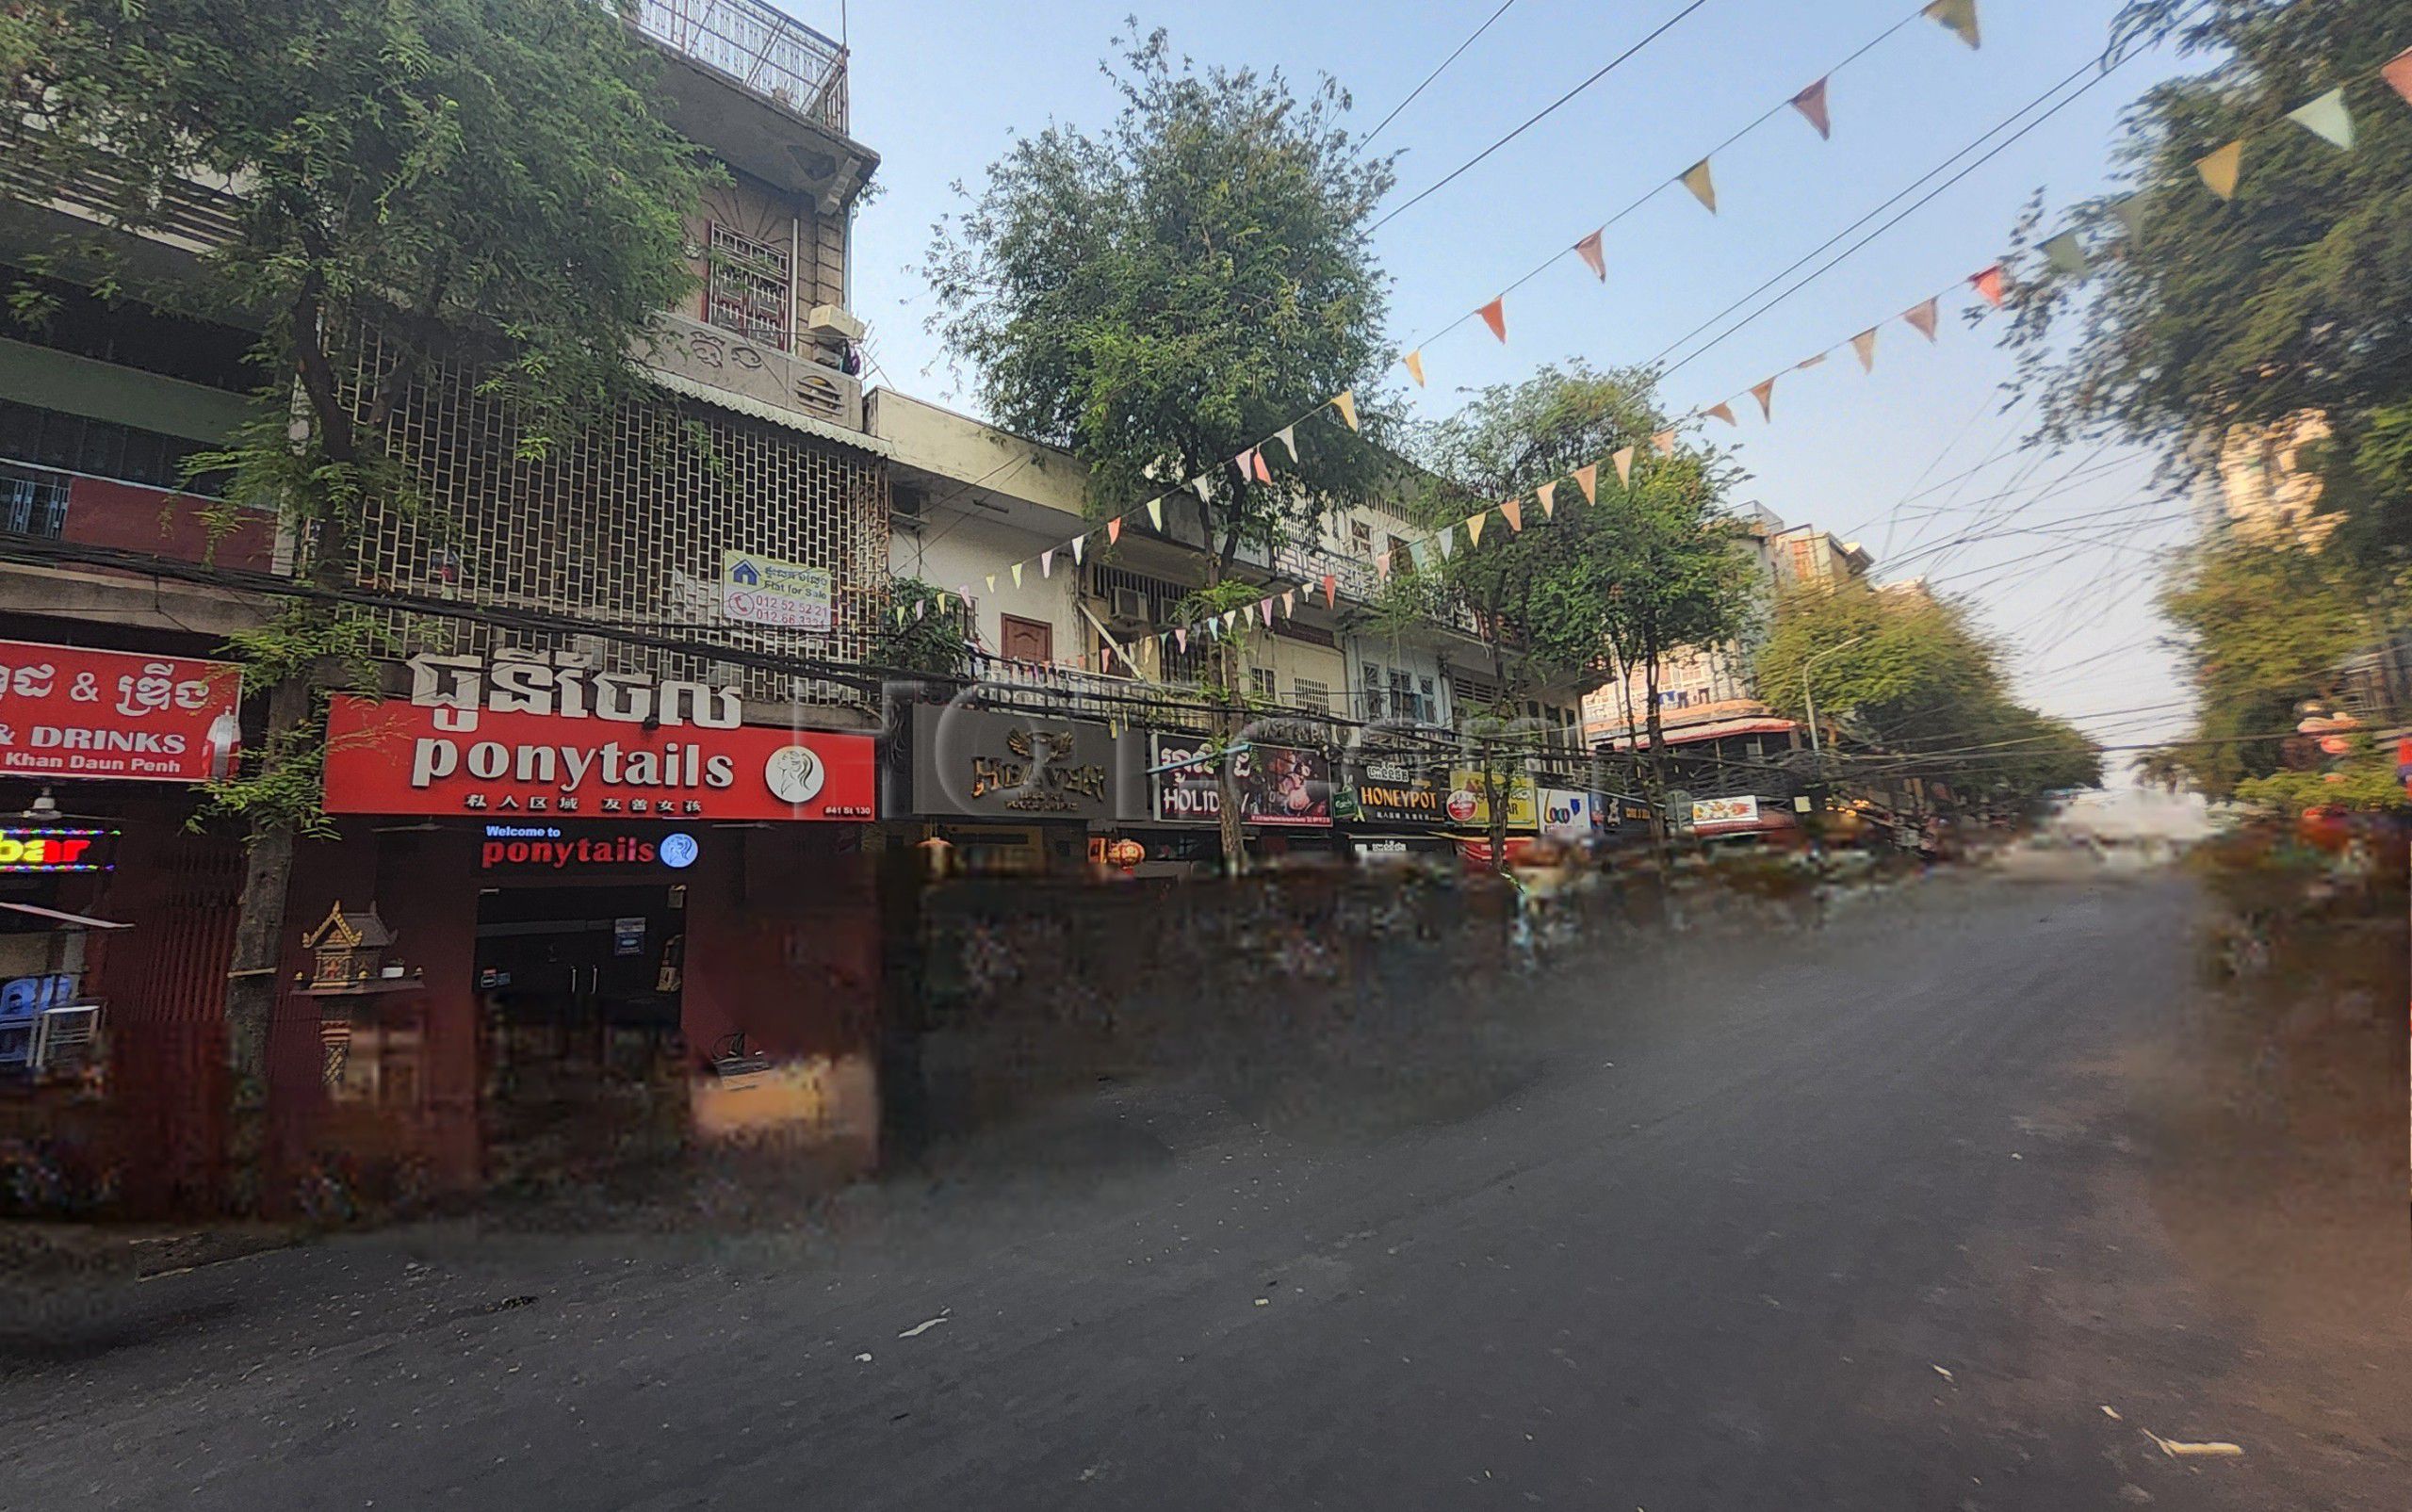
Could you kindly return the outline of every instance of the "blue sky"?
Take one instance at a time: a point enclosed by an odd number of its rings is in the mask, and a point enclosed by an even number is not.
[[[1670,376],[1665,397],[1681,411],[1780,373],[1772,426],[1745,397],[1734,442],[1753,475],[1740,496],[1866,542],[1893,577],[1930,572],[1939,591],[1972,593],[1987,624],[2013,638],[2021,692],[2119,744],[2177,731],[2183,694],[2150,607],[2155,549],[2185,534],[2167,508],[2130,511],[2143,524],[2114,544],[2036,560],[2073,539],[2057,532],[2002,537],[1939,557],[1908,555],[2024,504],[2013,526],[2059,532],[2092,512],[2135,503],[2149,464],[2113,452],[2046,457],[2016,450],[2017,424],[1996,414],[2008,359],[1956,317],[1970,296],[1947,297],[1941,340],[1931,347],[1896,318],[1882,327],[1874,374],[1862,377],[1847,338],[1993,261],[2029,192],[2060,206],[2100,186],[2123,106],[2176,60],[2148,55],[2121,70],[1798,293]],[[1830,142],[1787,109],[1716,157],[1717,215],[1673,188],[1607,231],[1604,285],[1570,257],[1508,298],[1506,345],[1471,321],[1424,350],[1431,386],[1413,395],[1425,414],[1445,414],[1463,390],[1576,356],[1603,365],[1646,360],[1890,197],[2099,53],[2119,0],[1979,0],[1984,45],[1974,52],[1932,22],[1915,20],[1832,78]],[[1409,341],[1451,322],[1905,16],[1911,0],[1712,0],[1556,115],[1381,230],[1377,246],[1394,283],[1393,337]],[[917,272],[932,224],[1013,138],[1055,121],[1094,128],[1110,119],[1115,102],[1096,65],[1133,0],[1061,0],[1047,7],[907,2],[852,9],[854,133],[883,154],[880,196],[856,223],[855,306],[872,327],[876,382],[973,409],[973,394],[923,326],[931,305]],[[1423,188],[1682,8],[1683,1],[1520,0],[1385,131],[1379,147],[1402,151],[1396,201]],[[1227,1],[1139,13],[1198,62],[1279,66],[1302,84],[1329,72],[1353,93],[1361,126],[1371,127],[1498,4],[1491,0],[1395,8]],[[809,24],[839,31],[834,2],[781,0]],[[1903,496],[1982,464],[1985,470],[1902,505]],[[1834,354],[1814,372],[1788,369],[1826,348]]]

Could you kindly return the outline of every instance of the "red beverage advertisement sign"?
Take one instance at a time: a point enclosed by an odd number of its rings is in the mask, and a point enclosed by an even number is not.
[[[569,715],[445,708],[400,701],[338,697],[330,708],[324,807],[334,813],[465,816],[566,815],[583,819],[857,821],[874,817],[875,770],[872,738],[756,725],[645,724]]]
[[[240,669],[230,662],[0,641],[0,773],[36,777],[199,782],[228,774],[239,749]]]

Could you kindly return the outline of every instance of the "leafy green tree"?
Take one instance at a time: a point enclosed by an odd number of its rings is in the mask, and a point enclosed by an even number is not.
[[[2293,728],[2299,702],[2334,694],[2340,659],[2376,638],[2384,612],[2371,601],[2370,576],[2345,556],[2215,534],[2190,552],[2161,593],[2162,611],[2179,631],[2187,675],[2195,696],[2195,720],[2190,738],[2154,754],[2153,768],[2214,798],[2233,796],[2241,782],[2278,771],[2280,743],[2270,737]]]
[[[439,363],[465,372],[513,417],[513,444],[528,456],[641,390],[634,351],[651,318],[689,288],[683,219],[710,173],[653,110],[646,53],[611,9],[579,0],[418,0],[402,7],[347,0],[27,0],[0,13],[0,75],[10,107],[0,134],[16,191],[33,197],[68,186],[101,198],[111,238],[59,252],[57,264],[112,287],[259,330],[260,417],[201,466],[230,468],[229,505],[273,508],[302,545],[302,575],[322,589],[355,577],[353,522],[378,499],[409,505],[414,484],[389,444],[388,430],[409,388]],[[310,599],[250,644],[268,675],[267,735],[215,800],[247,825],[249,856],[226,1006],[234,1089],[236,1203],[255,1204],[266,1046],[296,835],[324,830],[317,774],[330,668],[364,649],[363,626]],[[231,232],[163,282],[140,283],[135,235],[168,225],[187,185],[232,186]],[[20,312],[40,317],[39,297],[21,290]]]
[[[976,371],[981,398],[1000,425],[1071,450],[1088,465],[1091,511],[1116,513],[1168,489],[1167,528],[1191,521],[1211,560],[1203,604],[1225,609],[1258,596],[1225,585],[1245,546],[1266,554],[1335,503],[1369,497],[1395,463],[1332,418],[1308,418],[1338,394],[1351,393],[1366,432],[1378,436],[1386,420],[1374,390],[1387,361],[1380,332],[1388,287],[1368,242],[1367,220],[1393,181],[1389,158],[1368,157],[1340,122],[1348,97],[1328,79],[1301,100],[1279,72],[1194,68],[1159,32],[1122,41],[1120,62],[1103,65],[1123,101],[1116,122],[1098,135],[1060,124],[1020,140],[992,165],[963,216],[936,229],[926,268],[939,309],[931,326]],[[1234,457],[1292,422],[1296,456],[1276,442],[1262,450],[1272,483],[1243,480]],[[1228,756],[1221,765],[1227,865],[1243,863]],[[1241,723],[1238,699],[1218,698],[1214,747],[1229,749]],[[1210,680],[1228,691],[1238,679],[1234,650],[1218,643]],[[1207,480],[1202,496],[1181,487],[1194,477]]]
[[[976,370],[982,398],[1000,424],[1074,451],[1089,466],[1092,507],[1119,512],[1199,475],[1210,480],[1207,497],[1179,493],[1166,502],[1169,520],[1190,513],[1225,576],[1245,545],[1269,549],[1335,501],[1369,497],[1388,464],[1334,420],[1296,426],[1296,461],[1278,443],[1264,448],[1276,483],[1242,482],[1235,455],[1343,392],[1353,392],[1369,431],[1383,420],[1373,392],[1387,362],[1380,332],[1388,288],[1367,240],[1367,219],[1393,180],[1388,158],[1367,157],[1339,122],[1348,98],[1328,79],[1301,101],[1279,72],[1197,70],[1159,32],[1124,44],[1120,66],[1104,65],[1124,101],[1115,124],[1096,136],[1059,124],[1018,142],[987,170],[984,188],[960,219],[937,227],[927,269],[939,308],[932,328]]]
[[[1973,625],[1964,606],[1914,588],[1881,589],[1856,582],[1837,588],[1805,586],[1782,599],[1753,666],[1759,695],[1773,710],[1805,721],[1812,697],[1821,722],[1842,722],[1890,756],[1868,763],[1866,772],[1938,778],[1964,790],[1992,790],[2025,799],[2056,789],[2094,786],[2100,780],[2099,749],[2073,727],[2009,698],[1998,646]]]

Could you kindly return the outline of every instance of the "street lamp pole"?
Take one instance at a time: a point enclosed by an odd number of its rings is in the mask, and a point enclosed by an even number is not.
[[[1810,675],[1811,670],[1817,660],[1860,643],[1868,638],[1863,634],[1813,654],[1804,659],[1802,673],[1804,702],[1813,757],[1821,756],[1821,749]]]

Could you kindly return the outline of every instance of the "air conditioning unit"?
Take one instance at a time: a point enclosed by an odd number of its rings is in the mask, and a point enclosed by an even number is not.
[[[1148,607],[1146,595],[1136,589],[1126,587],[1116,587],[1111,592],[1110,620],[1116,625],[1141,626],[1148,623]]]
[[[88,1063],[95,1051],[100,1005],[87,1002],[46,1009],[35,1018],[30,1046],[30,1067],[36,1071],[73,1069]]]
[[[816,337],[858,342],[867,331],[864,322],[841,306],[831,304],[818,304],[811,307],[806,320],[807,333]]]

